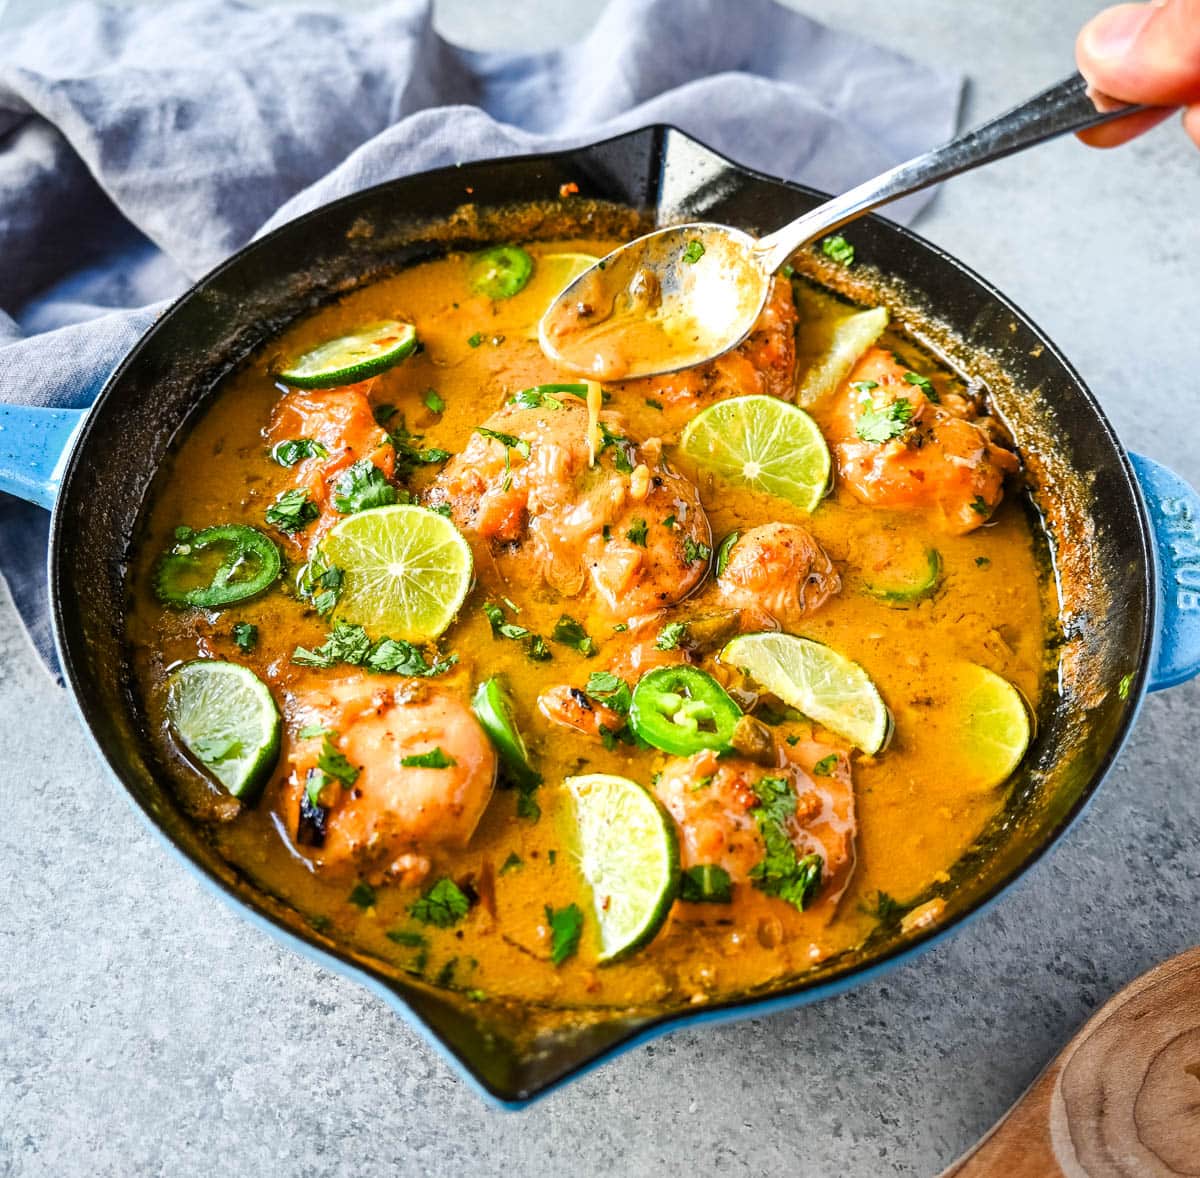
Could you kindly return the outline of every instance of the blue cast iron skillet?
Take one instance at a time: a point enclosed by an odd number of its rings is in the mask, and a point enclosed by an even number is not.
[[[49,575],[56,643],[66,682],[101,756],[147,822],[184,864],[257,924],[297,950],[358,979],[416,1025],[482,1093],[505,1106],[519,1106],[620,1051],[678,1026],[748,1017],[804,1004],[859,984],[937,942],[999,896],[1062,835],[1094,793],[1128,734],[1145,692],[1181,682],[1200,670],[1200,498],[1180,479],[1151,460],[1127,454],[1081,379],[1049,340],[1000,293],[940,249],[881,219],[868,217],[850,230],[861,264],[824,276],[864,301],[885,299],[907,331],[961,371],[983,381],[1028,461],[1031,509],[1045,522],[1048,583],[1057,585],[1062,603],[1056,691],[1047,691],[1034,742],[999,817],[930,895],[945,898],[945,916],[936,926],[905,933],[896,923],[880,929],[866,944],[756,992],[704,1006],[598,1011],[566,1030],[537,1020],[535,1012],[467,1003],[326,939],[275,897],[260,892],[217,855],[201,830],[179,812],[144,726],[124,645],[125,575],[153,476],[221,378],[293,320],[365,281],[448,249],[472,248],[503,233],[503,210],[515,203],[544,202],[528,236],[600,235],[632,224],[710,219],[757,231],[773,228],[824,200],[823,194],[740,169],[675,129],[659,125],[576,150],[449,168],[380,185],[306,215],[244,249],[181,297],[125,358],[89,412],[0,407],[0,488],[53,509]],[[578,197],[558,199],[563,184],[578,184]]]

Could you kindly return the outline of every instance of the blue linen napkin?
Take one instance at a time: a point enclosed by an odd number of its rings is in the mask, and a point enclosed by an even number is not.
[[[765,0],[611,0],[592,32],[574,46],[541,54],[475,53],[451,45],[433,29],[430,0],[395,0],[364,10],[252,6],[232,0],[183,0],[131,9],[88,3],[67,7],[6,37],[0,49],[0,401],[84,408],[165,303],[258,234],[339,196],[384,180],[450,163],[577,144],[655,122],[670,122],[756,170],[839,191],[951,135],[962,85],[960,75],[923,66]],[[0,567],[37,648],[53,668],[45,586],[46,513],[0,493]],[[928,198],[921,193],[889,210],[896,220],[909,221]]]

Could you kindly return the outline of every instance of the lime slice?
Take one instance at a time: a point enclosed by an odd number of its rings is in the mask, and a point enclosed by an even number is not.
[[[327,561],[344,573],[336,613],[337,620],[359,624],[376,633],[420,644],[438,637],[452,623],[472,584],[473,562],[469,544],[452,521],[418,505],[398,504],[361,511],[340,521],[321,542],[321,551]]]
[[[610,962],[627,955],[650,941],[665,922],[677,892],[680,874],[678,849],[673,824],[649,793],[634,782],[620,776],[596,773],[566,778],[565,785],[573,800],[578,830],[581,872],[592,890],[594,912],[599,932],[601,962]]]
[[[1031,735],[1029,711],[1021,694],[1006,679],[978,664],[964,663],[955,669],[952,679],[953,697],[949,706],[955,727],[960,736],[961,758],[969,771],[971,786],[981,790],[991,789],[1003,783],[1011,776],[1027,750]]]
[[[186,749],[233,795],[247,802],[254,802],[274,768],[280,748],[281,718],[268,687],[251,670],[234,663],[204,659],[185,663],[171,672],[167,680],[167,717],[173,732]]]
[[[804,411],[768,395],[734,397],[711,406],[690,421],[681,438],[682,450],[700,465],[717,473],[730,482],[782,497],[811,514],[828,490],[831,465],[829,451],[816,424]]]
[[[357,382],[382,372],[398,363],[414,351],[417,341],[415,328],[410,324],[389,320],[365,326],[357,331],[326,342],[307,352],[288,368],[278,373],[280,379],[299,388],[316,389],[339,387]]]
[[[821,643],[776,631],[741,635],[727,644],[719,656],[722,662],[739,667],[758,684],[787,704],[855,745],[872,756],[882,748],[890,731],[890,715],[876,687],[858,664]]]
[[[794,287],[800,318],[797,340],[797,402],[804,406],[811,406],[837,389],[868,349],[873,346],[888,325],[890,315],[884,307],[862,310],[850,308],[839,300],[804,283],[795,283]]]

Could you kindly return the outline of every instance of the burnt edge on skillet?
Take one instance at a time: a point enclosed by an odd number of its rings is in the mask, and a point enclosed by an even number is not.
[[[964,265],[898,226],[870,216],[848,229],[862,263],[849,272],[807,258],[803,268],[859,302],[888,302],[901,329],[964,372],[983,379],[1026,457],[1033,497],[1051,536],[1063,627],[1059,667],[1063,696],[1041,710],[1038,735],[1000,816],[955,867],[950,883],[929,891],[946,896],[946,914],[934,927],[903,938],[894,927],[808,973],[736,999],[671,1011],[597,1010],[574,1030],[540,1034],[497,1005],[473,1007],[321,937],[295,911],[248,885],[177,808],[144,732],[124,651],[125,577],[152,477],[218,382],[288,323],[357,286],[425,257],[488,240],[513,204],[540,206],[529,239],[628,230],[635,221],[721,220],[751,228],[772,228],[825,198],[819,193],[740,168],[675,129],[658,125],[575,150],[453,167],[379,185],[302,216],[242,250],[180,299],[144,337],[106,384],[69,460],[52,525],[50,572],[54,622],[63,668],[95,742],[147,819],[214,884],[299,948],[313,945],[413,1013],[489,1094],[513,1102],[545,1091],[628,1043],[690,1018],[737,1017],[836,991],[858,976],[932,942],[991,901],[1052,846],[1088,800],[1120,747],[1142,691],[1150,657],[1154,615],[1150,536],[1132,470],[1111,428],[1073,369],[1022,313]],[[558,187],[577,182],[581,195],[559,203]],[[1127,672],[1135,677],[1125,700],[1115,686]]]

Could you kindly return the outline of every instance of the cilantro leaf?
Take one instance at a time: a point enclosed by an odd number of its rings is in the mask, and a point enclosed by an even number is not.
[[[453,757],[447,754],[439,747],[435,747],[425,753],[405,755],[401,760],[402,767],[413,767],[437,769],[443,769],[456,766],[457,762]]]
[[[409,913],[415,920],[440,928],[447,928],[459,923],[469,910],[469,900],[454,881],[447,877],[442,877],[425,893],[409,907]]]
[[[441,414],[444,412],[446,405],[444,398],[432,387],[425,390],[422,396],[422,400],[427,409],[436,414]]]
[[[330,633],[325,643],[314,649],[296,646],[291,660],[298,665],[328,668],[341,663],[357,666],[366,666],[370,671],[378,673],[395,673],[419,677],[429,677],[442,674],[456,664],[458,656],[454,655],[429,663],[420,649],[407,641],[385,637],[373,643],[361,626],[339,622]]]
[[[542,636],[535,634],[531,636],[527,649],[527,653],[529,658],[534,661],[546,661],[552,659],[552,654],[545,640]]]
[[[477,332],[468,338],[467,343],[472,348],[477,348],[483,343],[484,337],[482,333]]]
[[[628,474],[633,472],[635,453],[633,443],[628,439],[612,431],[602,420],[598,425],[601,438],[601,445],[598,451],[598,456],[611,448],[613,452],[614,467],[618,472]]]
[[[837,766],[839,757],[835,754],[829,754],[816,762],[813,767],[813,773],[817,776],[827,776],[831,775]]]
[[[280,441],[271,449],[270,456],[275,462],[286,468],[294,466],[301,460],[314,457],[325,458],[329,453],[326,447],[316,440],[307,437]]]
[[[406,426],[404,417],[400,415],[396,425],[389,430],[389,439],[396,454],[394,475],[399,479],[408,478],[420,465],[435,465],[443,463],[451,457],[450,451],[439,448],[423,448],[420,444],[423,440],[423,436],[410,433]],[[379,421],[380,410],[376,409],[376,417]],[[395,415],[394,411],[384,421]]]
[[[633,543],[645,548],[647,540],[647,523],[645,519],[640,517],[635,517],[626,533],[626,538]]]
[[[975,496],[970,505],[971,509],[982,517],[986,518],[990,515],[992,510],[985,500],[982,496]]]
[[[655,643],[656,650],[672,650],[678,648],[682,639],[686,635],[687,623],[681,621],[668,624],[661,629]]]
[[[376,891],[371,885],[363,881],[358,881],[348,897],[349,902],[364,910],[373,906],[376,901]]]
[[[302,567],[297,578],[297,590],[301,599],[309,602],[320,616],[326,616],[332,611],[340,595],[343,581],[343,571],[335,566],[330,565],[320,552]]]
[[[385,935],[395,943],[406,947],[417,948],[428,947],[428,938],[423,934],[414,930],[400,929],[387,930]]]
[[[563,403],[559,398],[559,394],[571,395],[580,398],[587,398],[587,385],[580,383],[558,383],[540,385],[522,390],[510,398],[510,403],[521,408],[545,408],[556,410],[563,408]]]
[[[875,443],[883,443],[901,436],[909,429],[913,413],[913,406],[907,399],[901,398],[881,409],[876,408],[875,403],[870,403],[858,419],[855,429],[857,436],[864,441]]]
[[[258,640],[258,626],[244,621],[233,624],[232,633],[233,641],[242,651],[248,653],[253,650]]]
[[[623,715],[627,715],[632,701],[632,693],[628,683],[610,671],[599,671],[590,673],[585,689],[587,696]]]
[[[300,739],[309,739],[320,736],[325,736],[330,731],[320,724],[311,724],[301,728],[297,734]]]
[[[395,504],[399,498],[397,490],[387,479],[383,472],[368,459],[363,459],[354,463],[339,475],[333,487],[333,503],[337,511],[343,514],[350,514],[373,508]]]
[[[292,657],[294,664],[326,668],[341,663],[362,665],[370,651],[371,643],[364,629],[360,626],[339,622],[329,634],[325,643],[312,650],[302,647],[296,647]]]
[[[587,657],[594,655],[597,649],[594,641],[586,632],[580,622],[564,614],[558,620],[551,635],[553,640],[576,650]]]
[[[266,522],[289,534],[301,531],[310,523],[318,518],[319,510],[316,504],[310,500],[306,491],[302,488],[298,488],[281,493],[267,509],[265,515]]]
[[[691,239],[682,255],[682,261],[689,264],[693,264],[699,260],[705,253],[705,248],[702,242],[697,239]]]
[[[318,758],[317,767],[323,774],[347,787],[353,786],[362,770],[350,763],[343,753],[333,743],[333,738],[337,733],[327,733],[324,738],[322,750]]]
[[[701,542],[694,541],[690,536],[686,536],[684,540],[683,551],[685,561],[690,564],[699,561],[706,561],[712,556],[712,550],[710,546]]]
[[[416,677],[431,677],[444,673],[457,663],[457,655],[451,655],[444,659],[436,658],[432,664],[428,662],[420,648],[405,640],[384,637],[375,643],[365,659],[365,664],[369,670],[379,673],[392,673]]]
[[[929,401],[936,404],[940,403],[940,397],[929,378],[913,371],[906,371],[903,378],[906,383],[919,387]]]
[[[709,864],[702,864],[690,868],[681,873],[679,898],[689,902],[730,903],[732,896],[732,882],[729,873],[719,865]]]
[[[492,430],[482,426],[476,428],[474,432],[488,439],[499,442],[508,450],[514,450],[525,459],[529,459],[531,450],[530,443],[526,440],[513,435]]]
[[[799,857],[789,835],[788,823],[796,809],[796,797],[788,778],[766,775],[751,787],[761,803],[750,810],[762,837],[766,853],[764,857],[749,873],[755,887],[767,894],[781,898],[803,912],[819,888],[824,861],[818,853]]]
[[[524,862],[516,852],[510,852],[510,853],[500,868],[498,874],[502,876],[513,870],[520,868]]]
[[[547,905],[545,909],[546,918],[551,930],[551,959],[554,965],[558,966],[577,952],[583,927],[583,914],[577,904],[571,903],[565,908],[555,909]]]

